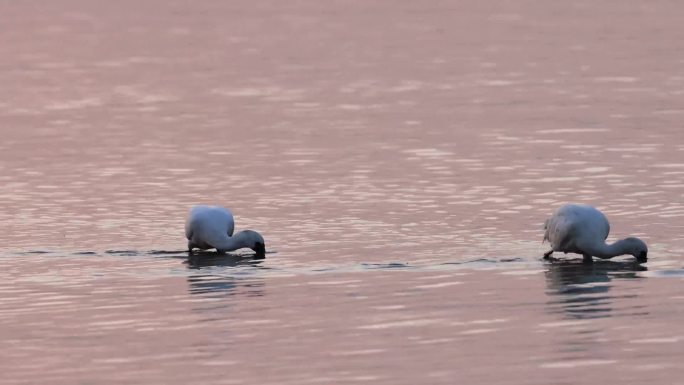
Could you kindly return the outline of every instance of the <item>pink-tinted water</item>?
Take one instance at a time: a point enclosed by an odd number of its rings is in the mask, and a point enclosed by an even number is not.
[[[367,383],[666,384],[683,383],[684,300],[682,260],[684,220],[684,27],[680,2],[402,1],[62,1],[0,2],[0,224],[0,384],[56,383],[237,384]],[[570,201],[595,204],[610,217],[614,238],[635,234],[649,243],[651,261],[639,266],[627,258],[585,266],[577,261],[542,263],[541,223],[556,205]],[[189,205],[218,203],[234,210],[237,228],[261,231],[271,252],[264,261],[204,257],[188,264],[182,225]]]

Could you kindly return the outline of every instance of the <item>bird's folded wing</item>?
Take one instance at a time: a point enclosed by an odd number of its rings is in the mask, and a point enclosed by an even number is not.
[[[554,249],[563,250],[568,248],[571,241],[572,227],[572,222],[562,214],[558,214],[547,221],[547,228],[545,234],[545,239],[547,239]]]

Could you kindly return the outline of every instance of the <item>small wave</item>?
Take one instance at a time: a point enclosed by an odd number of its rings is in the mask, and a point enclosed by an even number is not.
[[[642,272],[640,275],[646,277],[650,277],[673,278],[679,278],[684,277],[684,268],[680,269],[675,269],[659,270]]]
[[[389,262],[391,263],[362,263],[361,266],[365,269],[388,269],[405,268],[409,268],[413,267],[407,264],[395,262]]]
[[[476,259],[457,262],[448,262],[442,263],[439,265],[457,265],[480,264],[480,263],[491,264],[507,263],[516,262],[524,262],[525,260],[519,257],[512,257],[510,258],[502,258],[498,259],[494,258],[478,258]]]
[[[127,256],[131,256],[140,255],[141,253],[135,250],[107,250],[106,249],[105,254],[114,255]]]
[[[150,255],[171,255],[180,254],[184,253],[187,254],[187,250],[150,250],[145,253],[145,254]]]

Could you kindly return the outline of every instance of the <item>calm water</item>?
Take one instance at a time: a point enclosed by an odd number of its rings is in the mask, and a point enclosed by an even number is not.
[[[58,2],[0,2],[0,134],[0,262],[0,384],[144,383],[148,384],[463,383],[496,384],[684,383],[684,259],[684,46],[683,5],[676,1],[632,2],[439,1],[426,4],[407,1],[206,1],[197,4],[181,1],[116,2],[67,0]],[[626,258],[584,266],[577,258],[544,264],[541,223],[555,206],[568,201],[595,204],[611,219],[612,238],[636,235],[650,243],[649,263],[639,265]],[[265,260],[204,256],[188,262],[182,225],[188,208],[199,202],[229,206],[236,215],[236,229],[252,228],[264,234],[269,252]]]

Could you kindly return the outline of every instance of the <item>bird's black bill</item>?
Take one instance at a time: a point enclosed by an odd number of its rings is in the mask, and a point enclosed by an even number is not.
[[[648,258],[647,257],[647,252],[641,252],[637,258],[637,261],[640,262],[647,262]]]
[[[256,253],[255,258],[260,259],[266,258],[265,257],[265,245],[262,243],[256,243],[254,248],[253,249],[255,252]]]

